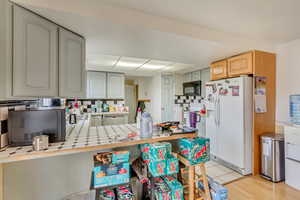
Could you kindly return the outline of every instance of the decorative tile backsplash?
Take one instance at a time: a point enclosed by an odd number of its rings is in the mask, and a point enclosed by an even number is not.
[[[201,103],[203,99],[203,97],[199,96],[188,96],[180,95],[176,95],[175,98],[175,104],[180,105],[185,111],[189,110],[190,104],[194,104]]]
[[[65,104],[69,105],[71,102],[71,104],[75,102],[76,101],[81,103],[81,105],[94,105],[98,103],[98,104],[107,103],[109,105],[122,105],[126,102],[123,100],[118,99],[114,100],[112,99],[108,100],[104,100],[90,99],[86,100],[88,99],[81,99],[77,100],[71,99],[67,99],[66,101],[67,103]]]
[[[190,96],[176,95],[175,98],[175,104],[183,104],[198,103],[202,103],[200,102],[204,99],[200,96]]]

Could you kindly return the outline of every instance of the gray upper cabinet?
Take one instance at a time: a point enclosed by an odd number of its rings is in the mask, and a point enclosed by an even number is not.
[[[184,82],[191,82],[192,80],[192,74],[190,71],[189,73],[185,73],[184,76]]]
[[[201,71],[199,70],[200,71],[196,71],[192,72],[192,73],[191,77],[192,81],[199,81],[201,78]]]
[[[107,93],[106,91],[107,87],[107,83],[106,79],[107,73],[105,72],[98,72],[91,71],[87,72],[87,98],[93,98],[102,99],[106,99]]]
[[[57,96],[58,94],[58,26],[24,9],[18,6],[14,6],[13,9],[13,73],[13,96]]]
[[[86,80],[85,59],[85,39],[69,31],[59,27],[59,96],[64,97],[80,97],[82,98],[86,97]]]
[[[107,98],[112,99],[124,99],[125,87],[125,78],[124,74],[118,73],[107,73]]]
[[[201,96],[204,97],[205,97],[206,93],[206,86],[205,88],[206,83],[210,81],[210,68],[206,68],[206,69],[201,70]]]

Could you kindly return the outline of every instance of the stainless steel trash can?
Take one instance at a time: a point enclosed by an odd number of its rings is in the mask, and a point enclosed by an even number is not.
[[[262,177],[263,177],[274,182],[279,182],[284,180],[285,178],[285,161],[284,154],[285,156],[284,149],[284,137],[282,134],[266,133],[268,134],[263,134],[261,137],[261,173]]]

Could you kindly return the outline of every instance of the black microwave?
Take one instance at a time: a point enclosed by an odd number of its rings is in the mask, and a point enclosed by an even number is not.
[[[65,141],[66,131],[66,124],[65,109],[61,108],[44,108],[42,109],[37,109],[13,111],[9,111],[8,116],[8,138],[10,146],[19,146],[32,145],[32,141],[35,136],[42,135],[49,135],[49,142],[60,142]]]
[[[191,82],[183,83],[183,94],[186,96],[201,96],[201,81],[195,81]]]

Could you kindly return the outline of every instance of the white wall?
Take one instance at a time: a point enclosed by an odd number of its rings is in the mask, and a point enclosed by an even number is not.
[[[162,98],[161,99],[162,91],[162,86],[161,81],[162,79],[160,73],[159,75],[153,76],[150,83],[149,87],[151,103],[151,108],[150,112],[152,116],[154,124],[155,123],[160,123],[161,121],[162,116],[161,116]]]
[[[128,79],[136,81],[138,85],[138,99],[150,99],[150,103],[146,103],[146,111],[150,113],[152,116],[154,123],[162,122],[161,121],[161,75],[159,74],[152,77],[128,77]]]
[[[89,191],[91,178],[91,172],[93,165],[93,161],[92,157],[95,152],[84,153],[62,156],[48,158],[17,162],[6,164],[4,168],[4,200],[60,200],[67,195],[77,192],[85,191]]]
[[[281,45],[277,47],[277,65],[276,100],[276,120],[281,122],[281,121],[285,122],[289,120],[289,95],[294,94],[300,94],[300,39],[298,39]]]

